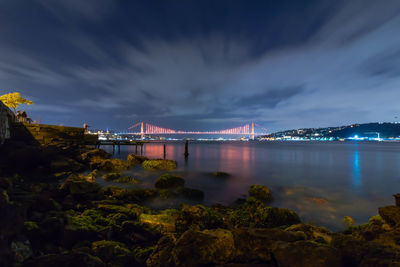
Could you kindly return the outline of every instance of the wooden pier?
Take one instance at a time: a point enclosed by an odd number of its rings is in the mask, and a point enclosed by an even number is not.
[[[113,150],[114,152],[116,147],[117,148],[119,153],[120,151],[120,147],[123,146],[135,146],[136,154],[139,146],[140,148],[140,152],[144,151],[143,150],[143,145],[146,143],[148,143],[148,141],[139,141],[121,140],[98,140],[96,143],[96,147],[99,148],[102,146],[110,145],[113,146]]]

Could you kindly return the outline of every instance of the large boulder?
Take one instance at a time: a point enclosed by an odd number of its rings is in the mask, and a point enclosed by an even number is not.
[[[342,266],[341,256],[340,252],[336,249],[332,247],[322,244],[309,241],[298,241],[291,243],[281,242],[277,244],[277,247],[273,251],[273,255],[275,259],[279,266],[284,267],[288,266],[309,267],[333,267]]]
[[[379,208],[379,214],[386,223],[393,227],[398,226],[400,225],[400,207],[394,206],[385,206],[387,207],[383,207]]]
[[[149,170],[164,170],[171,171],[177,168],[177,162],[173,160],[155,159],[152,160],[147,160],[143,161],[142,166],[144,169]]]
[[[172,188],[183,187],[185,182],[184,179],[176,175],[170,174],[162,174],[155,182],[155,187],[158,188],[165,189]]]
[[[251,185],[249,189],[249,195],[250,197],[254,197],[255,199],[263,201],[268,202],[272,200],[272,195],[270,191],[266,186],[258,185]]]
[[[233,236],[230,231],[223,229],[216,229],[212,230],[208,230],[200,231],[188,230],[178,239],[172,252],[176,266],[198,266],[218,264],[223,264],[231,260],[234,256],[235,244]]]

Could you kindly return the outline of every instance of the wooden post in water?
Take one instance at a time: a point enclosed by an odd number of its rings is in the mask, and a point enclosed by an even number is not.
[[[395,198],[396,206],[399,207],[400,207],[400,194],[396,194],[392,196],[396,197]]]
[[[120,155],[120,145],[121,145],[119,141],[118,143],[118,152]]]
[[[186,159],[189,155],[188,148],[188,140],[186,140],[185,143],[185,150],[184,155]]]
[[[137,146],[137,142],[135,145],[135,153],[137,156],[138,151]]]
[[[167,145],[163,144],[163,158],[166,159],[166,146]]]

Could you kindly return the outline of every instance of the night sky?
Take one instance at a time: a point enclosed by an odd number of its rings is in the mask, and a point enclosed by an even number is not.
[[[166,1],[146,0],[140,1],[118,0],[0,0],[0,94],[17,91],[36,103],[25,108],[33,119],[41,118],[42,123],[81,126],[85,122],[94,128],[124,130],[140,120],[161,126],[185,130],[208,130],[235,127],[253,121],[273,131],[291,128],[332,126],[363,122],[394,121],[396,116],[400,116],[400,0],[343,0],[315,1],[309,0],[275,1],[244,1],[198,0]]]

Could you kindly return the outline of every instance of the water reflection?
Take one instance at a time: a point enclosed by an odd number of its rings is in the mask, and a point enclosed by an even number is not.
[[[186,179],[186,186],[203,190],[205,194],[206,204],[217,203],[228,204],[247,193],[250,184],[262,184],[271,188],[275,199],[272,205],[296,210],[300,214],[303,221],[311,221],[322,224],[332,229],[337,229],[343,226],[341,220],[345,215],[350,215],[359,223],[367,222],[370,217],[376,214],[378,207],[388,205],[392,203],[391,195],[396,188],[400,188],[400,143],[362,143],[336,142],[191,142],[189,146],[189,155],[187,166],[185,163],[183,142],[166,142],[167,152],[167,158],[178,161],[178,168],[176,172]],[[152,158],[163,158],[163,143],[152,143],[144,145],[144,156]],[[142,179],[144,186],[152,186],[159,173],[150,174],[137,167],[132,175]],[[135,147],[123,146],[120,153],[113,156],[126,159],[126,153],[135,153]],[[224,171],[233,175],[226,179],[214,177],[208,173],[216,171]],[[111,152],[112,146],[105,149]]]
[[[360,158],[358,148],[358,144],[356,144],[355,147],[353,163],[353,185],[357,188],[360,186],[361,182],[360,162]]]

